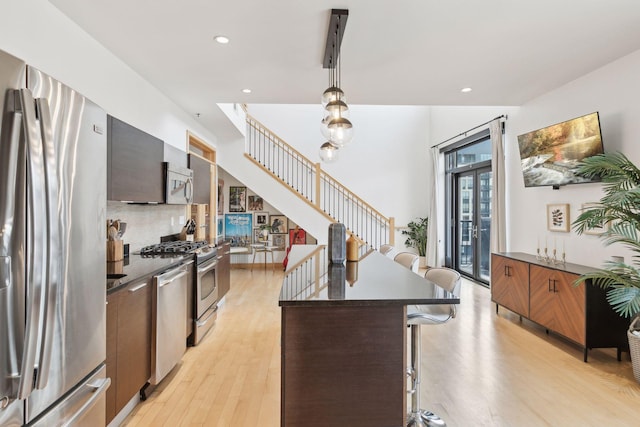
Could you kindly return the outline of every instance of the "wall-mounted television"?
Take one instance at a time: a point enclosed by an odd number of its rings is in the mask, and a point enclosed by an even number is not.
[[[598,111],[586,115],[517,136],[525,187],[548,186],[558,187],[562,185],[591,182],[595,180],[580,176],[576,172],[579,162],[585,158],[604,153]]]

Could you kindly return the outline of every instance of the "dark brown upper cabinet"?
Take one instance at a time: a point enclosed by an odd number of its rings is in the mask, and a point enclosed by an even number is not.
[[[112,200],[139,203],[164,203],[164,142],[112,116],[108,116],[107,130],[108,154],[107,200]]]

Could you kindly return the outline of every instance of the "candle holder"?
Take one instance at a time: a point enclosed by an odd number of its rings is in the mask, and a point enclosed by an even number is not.
[[[544,261],[548,263],[549,261],[550,263],[550,258],[548,254],[548,248],[545,247],[544,250],[544,255],[542,259]]]
[[[536,258],[539,261],[543,259],[543,258],[540,253],[540,249],[539,247],[535,250],[537,251]]]
[[[565,253],[566,252],[562,252],[562,258],[557,260],[555,258],[555,254],[554,257],[554,264],[557,265],[561,264],[564,265],[566,264]]]

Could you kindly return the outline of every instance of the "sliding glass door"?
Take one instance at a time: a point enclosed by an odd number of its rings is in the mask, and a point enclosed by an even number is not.
[[[444,149],[446,185],[445,191],[447,203],[446,210],[446,265],[450,266],[466,276],[478,282],[488,285],[490,277],[490,239],[492,176],[491,167],[491,142],[488,129],[466,138]]]
[[[478,281],[488,283],[490,275],[489,267],[490,253],[491,194],[491,168],[483,167],[454,174],[455,218],[456,227],[453,234],[455,239],[453,254],[454,253],[455,268],[462,273]]]

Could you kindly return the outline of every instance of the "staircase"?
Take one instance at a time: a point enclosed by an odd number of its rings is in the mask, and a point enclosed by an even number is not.
[[[247,113],[246,118],[245,149],[245,157],[262,169],[295,194],[302,200],[330,221],[343,223],[348,231],[370,247],[377,249],[383,244],[394,244],[394,219],[385,217],[330,175],[323,171],[319,163],[314,163],[285,142]]]

